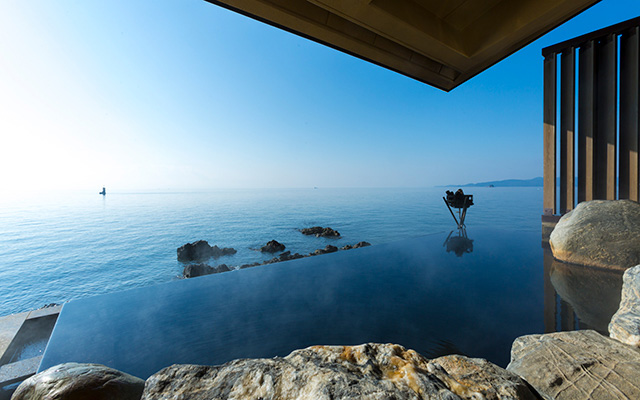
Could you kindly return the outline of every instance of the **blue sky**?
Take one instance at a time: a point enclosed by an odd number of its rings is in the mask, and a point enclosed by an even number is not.
[[[640,15],[639,0],[605,0],[459,87],[447,93],[318,44],[255,21],[200,0],[148,1],[7,0],[0,3],[0,170],[0,192],[33,190],[96,190],[105,185],[112,190],[171,190],[280,187],[418,187],[513,178],[526,179],[542,175],[542,47]]]

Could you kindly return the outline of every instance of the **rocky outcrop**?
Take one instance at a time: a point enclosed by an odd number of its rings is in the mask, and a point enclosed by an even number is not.
[[[369,246],[371,246],[370,242],[362,241],[360,242],[359,242],[354,245],[346,245],[341,248],[341,250],[346,250],[359,248]]]
[[[183,278],[191,278],[205,275],[214,274],[218,273],[232,271],[226,264],[221,264],[215,267],[212,267],[203,263],[198,264],[191,264],[184,267],[183,274]]]
[[[178,261],[183,262],[203,261],[212,258],[218,258],[224,256],[236,254],[236,250],[232,248],[220,248],[216,245],[210,246],[208,242],[203,240],[201,240],[194,242],[185,244],[177,249],[177,255]]]
[[[311,253],[310,252],[310,256],[325,254],[332,253],[338,251],[338,249],[336,246],[328,245],[323,249],[318,249]]]
[[[270,240],[266,245],[261,247],[260,251],[263,252],[267,252],[271,253],[280,252],[284,251],[286,247],[282,244],[275,240]]]
[[[394,344],[367,344],[358,346],[317,346],[295,351],[283,358],[235,360],[221,366],[176,365],[166,368],[147,379],[143,399],[152,400],[182,398],[194,400],[220,398],[277,400],[298,399],[493,399],[537,399],[535,395],[519,377],[483,360],[469,359],[461,356],[445,357],[430,361],[415,352]]]
[[[596,200],[581,203],[573,210],[562,217],[551,234],[549,243],[555,258],[562,261],[577,264],[616,269],[625,269],[640,264],[640,208],[640,203],[628,200],[607,201],[603,200]]]
[[[47,400],[52,399],[67,400],[78,399],[107,400],[113,399],[126,400],[140,400],[145,384],[144,380],[99,364],[66,363],[52,367],[25,380],[16,390],[12,396],[12,400]]]
[[[640,399],[640,351],[630,346],[625,345],[591,330],[579,331],[554,333],[542,335],[530,335],[517,338],[512,345],[511,362],[506,369],[521,376],[530,384],[546,399],[566,400],[564,399]]]
[[[325,227],[315,226],[317,227],[305,228],[300,230],[302,234],[307,235],[314,235],[317,237],[339,237],[340,233],[329,227]]]
[[[623,281],[620,305],[618,310],[613,316],[608,328],[610,333],[610,337],[623,343],[637,347],[640,347],[640,264],[625,271],[623,277]]]

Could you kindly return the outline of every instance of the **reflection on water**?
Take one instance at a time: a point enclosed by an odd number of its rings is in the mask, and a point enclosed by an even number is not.
[[[465,227],[461,227],[456,230],[452,230],[447,237],[443,245],[446,249],[447,252],[453,252],[459,257],[466,253],[471,253],[473,250],[473,240],[469,239]]]
[[[580,329],[593,329],[608,336],[608,325],[612,316],[617,310],[620,303],[623,272],[589,267],[560,262],[554,259],[549,250],[545,250],[545,276],[559,297],[555,303],[553,297],[549,297],[549,305],[545,304],[546,312],[555,314],[549,316],[549,323],[554,322],[555,328],[550,327],[549,331]]]
[[[553,257],[540,247],[540,232],[474,230],[471,241],[464,230],[445,233],[384,245],[379,245],[197,278],[73,301],[64,305],[39,370],[67,361],[100,363],[145,378],[166,366],[176,363],[215,365],[239,358],[284,356],[293,350],[313,345],[354,345],[368,342],[397,343],[431,358],[454,353],[487,359],[501,366],[508,365],[512,340],[523,335],[587,327],[602,328],[613,310],[616,277],[596,273],[595,278],[580,271],[553,264]],[[591,279],[597,279],[597,289],[589,286]]]

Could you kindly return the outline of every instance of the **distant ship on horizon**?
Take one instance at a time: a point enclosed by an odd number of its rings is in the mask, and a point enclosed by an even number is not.
[[[101,192],[99,192],[99,194],[104,196],[105,194],[106,196],[106,190],[104,186],[103,187]]]

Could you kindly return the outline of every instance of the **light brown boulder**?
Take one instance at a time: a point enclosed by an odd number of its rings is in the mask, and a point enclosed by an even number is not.
[[[365,344],[357,346],[317,346],[295,351],[285,358],[236,360],[220,366],[175,365],[164,369],[147,380],[143,399],[148,400],[187,398],[191,400],[218,399],[259,399],[268,400],[307,399],[311,400],[340,399],[531,399],[537,398],[522,379],[484,360],[471,359],[459,356],[442,357],[431,362],[414,351],[392,344]]]
[[[640,351],[630,346],[625,345],[591,330],[554,333],[542,335],[530,335],[517,338],[512,345],[511,361],[506,369],[521,376],[530,384],[546,399],[564,400],[575,399],[640,399]]]
[[[98,364],[65,363],[50,368],[29,378],[19,385],[11,398],[13,400],[77,400],[81,399],[104,400],[116,399],[121,400],[140,400],[146,382],[141,379],[114,369]]]
[[[609,325],[609,329],[610,337],[619,341],[636,347],[640,347],[640,264],[625,271],[623,277],[623,281],[620,305],[618,310],[613,316]]]
[[[628,200],[594,200],[581,203],[573,210],[562,217],[550,235],[550,244],[553,254],[556,259],[570,263],[617,269],[625,269],[640,264],[640,203]]]

